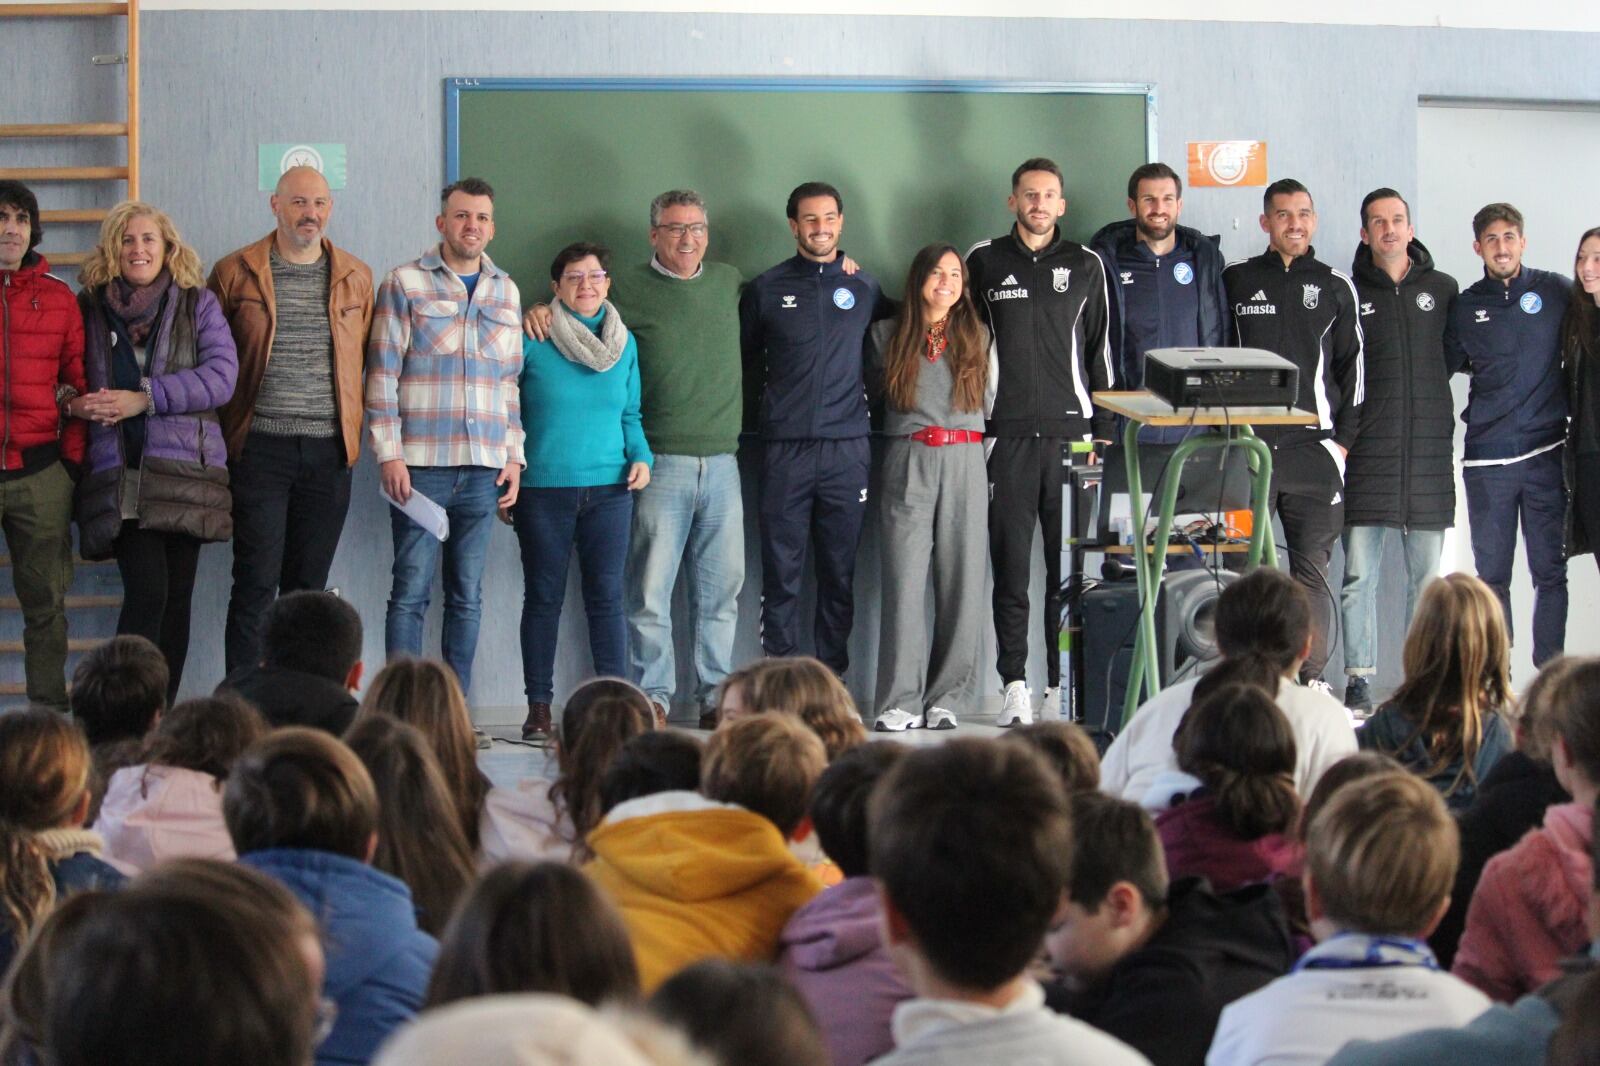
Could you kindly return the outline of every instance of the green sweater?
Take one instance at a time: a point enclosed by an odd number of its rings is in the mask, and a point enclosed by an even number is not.
[[[742,373],[738,309],[741,274],[730,265],[706,261],[699,277],[687,280],[663,275],[647,261],[616,271],[610,296],[637,341],[641,391],[641,408],[645,435],[653,452],[702,457],[736,452],[743,416]]]

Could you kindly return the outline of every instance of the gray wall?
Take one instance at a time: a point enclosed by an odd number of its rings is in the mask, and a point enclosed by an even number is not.
[[[1188,139],[1266,138],[1273,176],[1297,175],[1311,185],[1323,213],[1318,253],[1346,265],[1356,244],[1358,198],[1375,185],[1416,186],[1416,104],[1420,95],[1600,101],[1593,34],[1131,21],[409,12],[152,12],[144,17],[144,197],[170,210],[207,262],[267,230],[271,220],[255,183],[257,142],[304,140],[346,142],[351,185],[338,196],[332,235],[381,271],[418,253],[428,243],[443,166],[442,79],[449,76],[830,76],[1154,83],[1158,88],[1160,156],[1179,164]],[[17,66],[0,107],[0,122],[64,120],[116,106],[118,72],[87,66],[87,53],[113,50],[103,29],[62,21],[27,23],[28,47],[7,47]],[[368,626],[367,661],[379,663],[390,554],[387,519],[365,460],[333,579],[361,609]],[[509,707],[522,701],[517,636],[521,584],[513,537],[502,530],[492,550],[474,704]],[[204,551],[187,690],[208,688],[219,672],[230,551],[217,545]],[[1258,190],[1196,190],[1187,199],[1185,221],[1223,235],[1230,258],[1260,250]],[[863,546],[853,688],[868,699],[878,621],[875,602],[876,538]],[[564,630],[557,688],[564,692],[585,660],[581,612],[573,604]],[[740,653],[754,655],[755,560]],[[1003,229],[1004,175],[1013,161],[997,160],[994,225]],[[11,160],[38,158],[38,145],[0,147]],[[1426,206],[1418,203],[1415,215],[1425,241],[1434,222]],[[86,162],[107,151],[103,146],[84,148]]]

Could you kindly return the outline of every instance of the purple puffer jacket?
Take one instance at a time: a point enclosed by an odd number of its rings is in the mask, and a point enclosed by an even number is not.
[[[225,444],[215,410],[233,394],[238,372],[236,344],[216,298],[209,290],[173,288],[152,336],[148,371],[154,405],[146,421],[137,512],[140,528],[189,534],[203,541],[227,540],[233,532]],[[108,558],[121,527],[121,484],[126,463],[121,428],[91,423],[86,474],[78,486],[75,514],[79,527],[81,555],[88,560]],[[103,307],[101,290],[78,294],[85,324],[85,373],[89,389],[114,388],[111,369],[113,339]],[[177,320],[181,309],[192,309],[192,323]],[[192,335],[193,363],[183,354]]]
[[[912,996],[881,939],[878,892],[871,877],[852,877],[826,890],[795,912],[781,935],[778,966],[822,1023],[825,1038],[835,1066],[860,1066],[893,1050],[894,1043],[890,1023],[895,1006]]]

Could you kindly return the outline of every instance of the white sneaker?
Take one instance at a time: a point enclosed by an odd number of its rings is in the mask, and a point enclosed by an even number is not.
[[[1033,714],[1031,704],[1031,692],[1025,681],[1017,680],[1006,685],[1004,691],[1004,703],[997,721],[999,727],[1008,727],[1033,723]]]
[[[1058,686],[1045,688],[1043,703],[1039,711],[1039,718],[1044,721],[1058,721],[1062,719],[1062,710],[1061,706],[1062,696],[1061,688]]]
[[[874,725],[874,729],[879,732],[897,732],[923,728],[924,722],[922,715],[913,714],[898,708],[891,708],[881,713],[877,718]]]
[[[1333,698],[1333,691],[1331,685],[1321,678],[1315,678],[1305,682],[1304,687],[1316,691]]]
[[[926,723],[925,728],[932,730],[951,730],[957,727],[956,716],[949,710],[938,707],[932,707],[926,713]]]

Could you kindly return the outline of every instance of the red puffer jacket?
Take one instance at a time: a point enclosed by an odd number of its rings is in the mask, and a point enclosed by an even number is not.
[[[61,459],[80,464],[85,456],[86,422],[68,418],[64,431],[57,403],[57,385],[66,383],[81,393],[86,390],[83,361],[84,335],[82,319],[73,293],[64,282],[48,274],[48,262],[37,253],[30,253],[16,271],[0,272],[0,469],[16,472],[34,459],[24,453],[43,445],[60,444]]]

